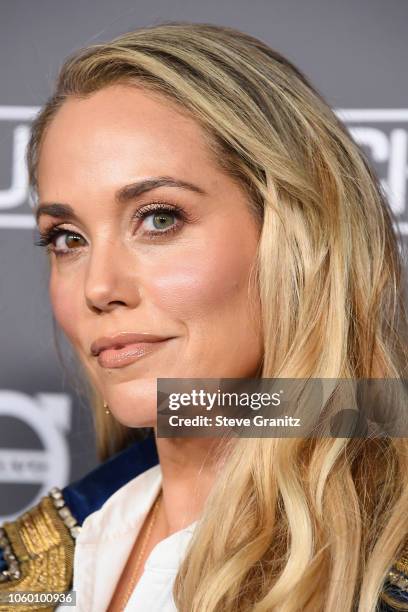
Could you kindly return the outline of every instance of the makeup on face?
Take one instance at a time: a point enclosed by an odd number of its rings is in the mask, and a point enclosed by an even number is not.
[[[251,309],[248,298],[248,284],[259,238],[259,227],[249,207],[246,194],[237,182],[223,172],[212,157],[200,125],[188,116],[143,90],[116,84],[83,99],[71,99],[64,103],[49,127],[42,146],[39,168],[39,220],[43,244],[50,247],[50,294],[54,315],[118,419],[135,426],[143,426],[154,421],[156,413],[156,378],[232,378],[252,375],[260,363],[262,348],[258,324],[259,308]],[[100,337],[112,337],[122,332],[154,334],[165,339],[157,343],[130,342],[105,349],[96,357],[89,352],[89,345]]]

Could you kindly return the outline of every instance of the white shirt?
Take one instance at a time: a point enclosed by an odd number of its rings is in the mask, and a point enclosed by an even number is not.
[[[144,519],[151,508],[161,487],[162,478],[161,465],[157,464],[139,475],[116,491],[103,505],[99,510],[91,514],[84,520],[81,533],[77,537],[75,546],[73,580],[73,590],[76,594],[76,607],[59,606],[57,611],[102,612],[106,610]],[[177,612],[172,594],[174,580],[197,521],[185,528],[172,534],[155,545],[145,563],[144,570],[125,608],[125,612]]]

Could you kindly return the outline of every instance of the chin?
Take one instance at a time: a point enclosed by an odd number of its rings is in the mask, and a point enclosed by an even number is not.
[[[156,427],[157,420],[156,418],[156,414],[152,415],[153,414],[148,415],[140,414],[134,411],[115,409],[110,408],[111,414],[106,416],[112,416],[122,425],[131,428],[141,428]]]
[[[106,392],[105,397],[112,415],[116,420],[125,426],[138,428],[155,426],[157,421],[157,402],[156,379],[152,380],[134,381],[117,385]]]

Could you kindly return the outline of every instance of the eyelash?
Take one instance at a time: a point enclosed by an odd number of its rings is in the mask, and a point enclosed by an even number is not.
[[[133,214],[132,219],[142,219],[142,221],[153,213],[162,212],[173,213],[175,217],[185,223],[189,221],[189,217],[185,211],[179,206],[159,201],[155,201],[138,210]],[[71,230],[59,228],[56,225],[44,232],[39,232],[40,239],[33,243],[38,246],[46,247],[47,252],[54,252],[57,257],[68,256],[73,254],[76,249],[71,249],[65,252],[57,251],[52,244],[53,240],[62,235],[68,235],[79,236],[81,235]],[[157,236],[161,236],[171,234],[179,230],[178,224],[174,224],[169,229],[152,231],[148,231],[145,235],[151,240],[155,240]]]

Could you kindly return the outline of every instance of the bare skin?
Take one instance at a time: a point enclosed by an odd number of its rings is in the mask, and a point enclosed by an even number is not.
[[[38,173],[40,203],[65,203],[71,206],[77,217],[57,217],[44,210],[37,222],[41,233],[54,226],[65,231],[51,241],[49,293],[54,314],[91,378],[108,404],[113,418],[130,427],[156,427],[156,378],[237,378],[254,376],[262,356],[261,333],[248,303],[247,286],[259,238],[259,228],[250,210],[244,190],[218,166],[211,153],[200,125],[167,101],[142,89],[123,85],[112,85],[82,100],[73,98],[65,102],[48,128],[41,148]],[[156,438],[163,479],[163,498],[145,558],[158,541],[188,525],[199,517],[216,475],[216,467],[212,461],[214,440],[207,438]],[[152,354],[122,368],[102,368],[90,352],[90,345],[97,338],[116,334],[123,331],[147,332],[173,338]],[[114,199],[118,190],[131,183],[161,176],[171,177],[194,185],[198,190],[169,186],[158,187],[120,204]],[[136,211],[157,200],[180,207],[188,219],[177,218],[172,212],[150,211],[144,219],[133,217]],[[138,542],[135,546],[117,588],[118,598],[112,600],[111,612],[121,609],[118,601],[136,557]],[[163,214],[167,215],[166,227],[176,229],[166,234],[154,221]],[[152,231],[164,233],[149,238]]]

